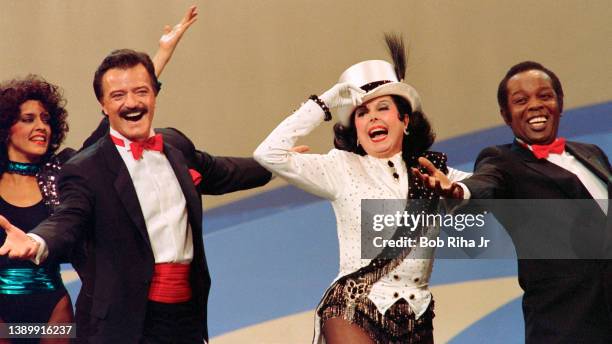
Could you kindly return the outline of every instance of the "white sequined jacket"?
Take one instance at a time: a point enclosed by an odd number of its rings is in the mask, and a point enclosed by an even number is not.
[[[368,264],[369,260],[361,258],[361,199],[405,199],[408,194],[408,171],[400,153],[388,159],[380,159],[367,155],[363,156],[342,150],[332,149],[328,154],[301,154],[290,151],[298,139],[308,134],[323,121],[324,113],[314,101],[307,101],[296,112],[284,120],[260,145],[254,153],[255,159],[267,169],[306,191],[327,199],[331,201],[336,218],[340,258],[338,278],[353,272]],[[428,285],[433,263],[433,248],[428,252],[420,252],[418,257],[428,257],[428,259],[412,259],[413,253],[386,276],[374,284],[368,296],[382,314],[402,297],[406,300],[418,318],[425,312],[431,300],[431,295]],[[449,168],[448,177],[455,182],[465,178],[471,174]],[[400,176],[399,180],[393,177],[393,171],[388,164],[390,160]]]

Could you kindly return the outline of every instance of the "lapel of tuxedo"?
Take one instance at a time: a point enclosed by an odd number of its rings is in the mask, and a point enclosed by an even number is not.
[[[129,172],[124,162],[111,139],[107,134],[102,144],[102,148],[108,167],[115,174],[115,178],[113,185],[130,218],[149,247],[151,247],[145,221],[139,201]]]
[[[523,147],[515,141],[511,146],[511,150],[520,156],[524,163],[527,167],[548,179],[557,186],[569,199],[577,198],[581,198],[580,196],[585,191],[588,193],[578,178],[572,173],[544,159],[537,159],[530,150]]]
[[[611,171],[605,166],[603,161],[593,151],[589,150],[584,147],[577,144],[573,142],[567,142],[566,147],[567,151],[571,154],[597,176],[602,179],[603,183],[609,184],[612,177]]]
[[[189,216],[192,222],[192,229],[200,228],[199,224],[193,223],[199,221],[200,225],[202,220],[201,212],[201,208],[198,207],[199,203],[198,200],[200,196],[197,192],[185,161],[181,151],[168,144],[164,143],[164,152],[177,178],[185,198]],[[197,228],[193,226],[197,224]]]

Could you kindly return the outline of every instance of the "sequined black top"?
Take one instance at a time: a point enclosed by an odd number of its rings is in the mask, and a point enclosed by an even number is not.
[[[70,148],[66,148],[59,153],[53,156],[45,163],[44,163],[36,177],[45,204],[49,210],[49,214],[52,214],[59,204],[59,198],[57,184],[62,165],[77,153],[75,150]]]

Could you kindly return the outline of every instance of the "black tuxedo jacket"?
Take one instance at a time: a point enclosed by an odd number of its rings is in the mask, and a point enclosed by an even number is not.
[[[142,334],[149,288],[154,269],[154,259],[145,222],[132,181],[126,166],[109,136],[105,136],[82,151],[64,165],[59,179],[60,206],[52,216],[41,224],[32,232],[42,237],[48,245],[50,257],[64,254],[85,242],[87,254],[81,257],[74,265],[82,280],[82,287],[76,303],[77,334],[80,340],[98,343],[138,343]],[[206,262],[202,237],[202,209],[201,194],[220,194],[259,186],[268,182],[272,175],[250,158],[237,158],[215,157],[195,149],[191,141],[176,129],[161,129],[164,139],[164,152],[174,171],[186,200],[189,221],[193,236],[194,253],[190,277],[194,302],[203,324],[203,338],[207,339],[206,312],[210,278]],[[202,175],[202,181],[196,188],[188,169],[193,169]]]
[[[612,270],[607,260],[518,259],[519,284],[524,291],[523,307],[526,343],[612,343]],[[474,199],[490,198],[501,199],[588,199],[592,197],[577,177],[566,170],[545,160],[537,160],[531,152],[516,143],[486,148],[480,153],[476,162],[474,175],[462,182],[468,187]],[[543,217],[549,225],[528,229],[536,231],[548,231],[551,240],[555,240],[555,226],[563,223],[580,224],[578,207],[567,206],[563,209],[549,210],[522,208],[520,219],[499,219],[511,236],[525,230],[516,225],[538,217]],[[565,149],[583,164],[607,185],[610,199],[611,181],[611,168],[607,157],[597,146],[568,141]],[[599,213],[592,216],[599,219],[601,232],[610,232],[610,223],[598,208]],[[575,228],[578,232],[586,228]]]

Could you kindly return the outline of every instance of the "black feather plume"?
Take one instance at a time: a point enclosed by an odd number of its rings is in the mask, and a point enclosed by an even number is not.
[[[406,68],[406,52],[404,44],[403,38],[401,34],[393,33],[385,33],[384,37],[395,68],[395,72],[399,81],[404,80],[405,76]]]

